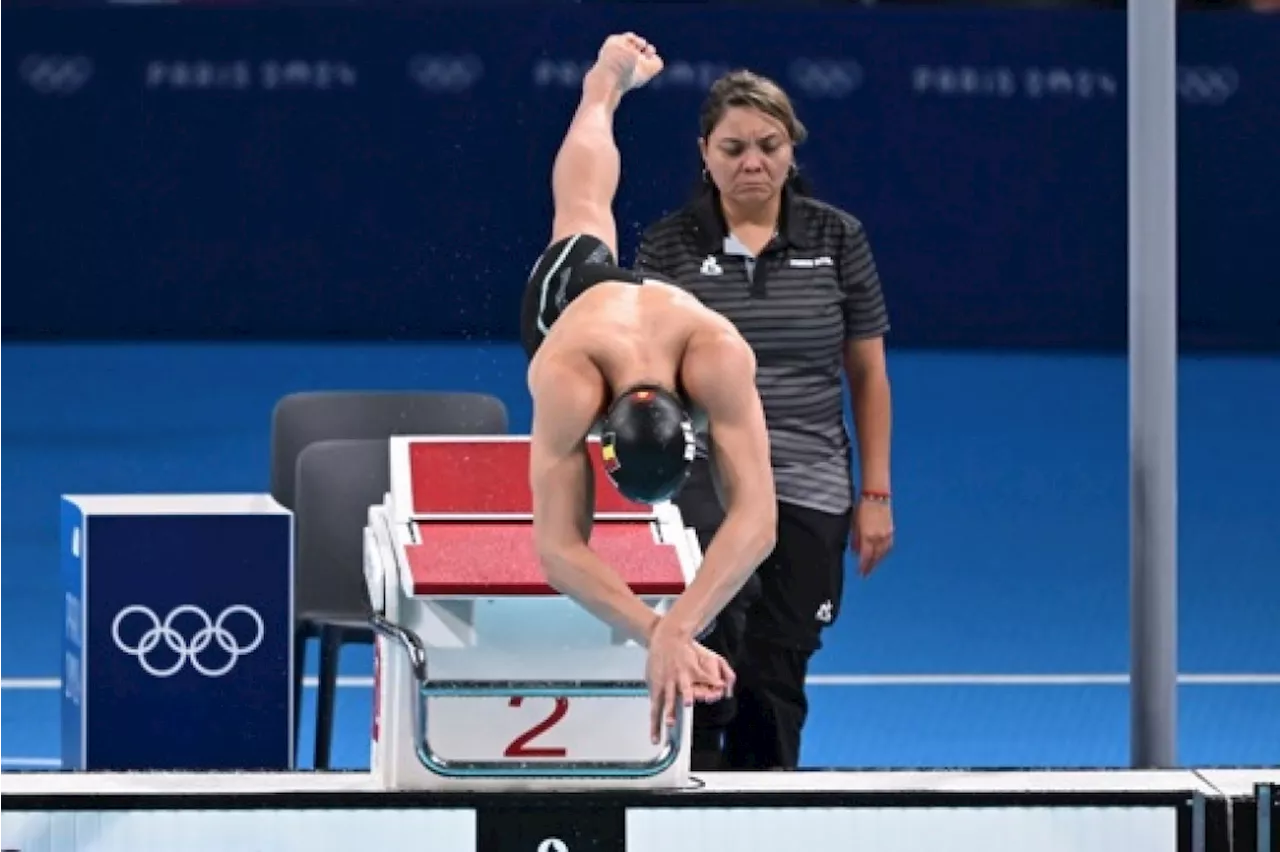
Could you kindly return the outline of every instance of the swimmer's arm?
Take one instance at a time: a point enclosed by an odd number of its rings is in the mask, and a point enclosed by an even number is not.
[[[673,604],[663,621],[680,634],[692,638],[706,629],[774,549],[777,509],[767,429],[755,383],[755,359],[749,348],[736,337],[720,344],[714,357],[687,358],[683,374],[685,389],[706,411],[710,429],[711,456],[721,480],[727,513],[704,555],[702,565],[683,595]]]
[[[530,480],[533,498],[535,548],[548,583],[559,592],[573,599],[592,614],[646,646],[659,616],[639,598],[617,572],[589,548],[594,500],[594,477],[584,437],[599,409],[600,393],[583,385],[578,377],[562,375],[545,374],[531,384],[535,406],[531,442]]]

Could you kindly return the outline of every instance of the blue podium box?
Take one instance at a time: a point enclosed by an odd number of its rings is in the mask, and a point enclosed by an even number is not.
[[[63,769],[93,771],[213,771],[284,770],[293,766],[293,516],[266,494],[180,495],[64,495],[61,512],[61,552],[66,611],[64,638],[61,754]]]

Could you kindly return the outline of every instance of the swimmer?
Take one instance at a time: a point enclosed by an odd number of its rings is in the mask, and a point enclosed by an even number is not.
[[[653,45],[631,33],[608,37],[584,80],[581,100],[553,164],[552,187],[555,211],[550,244],[533,269],[522,305],[522,340],[530,359],[528,382],[533,402],[530,479],[533,496],[535,545],[549,584],[601,619],[648,647],[646,673],[651,699],[651,739],[658,742],[663,724],[674,725],[677,704],[719,700],[731,692],[735,675],[725,660],[696,641],[774,548],[776,503],[765,419],[755,386],[755,355],[731,323],[676,286],[617,267],[617,236],[612,207],[620,176],[620,155],[613,136],[613,116],[624,95],[658,75],[664,65]],[[708,546],[698,575],[661,618],[589,546],[594,496],[586,439],[598,427],[606,469],[615,487],[630,500],[654,505],[676,495],[695,458],[695,419],[708,430],[708,452],[725,507],[725,520]]]

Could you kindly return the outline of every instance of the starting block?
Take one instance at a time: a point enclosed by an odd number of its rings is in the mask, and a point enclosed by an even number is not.
[[[389,789],[521,789],[627,787],[670,789],[686,785],[692,710],[685,708],[657,746],[649,740],[650,703],[644,674],[647,652],[547,585],[533,546],[528,437],[430,437],[392,437],[390,446],[391,490],[382,504],[371,507],[364,535],[364,568],[376,632],[372,772]],[[605,476],[597,440],[589,446],[596,482],[592,547],[656,612],[663,612],[684,590],[702,560],[699,543],[673,504],[641,505],[623,499]]]

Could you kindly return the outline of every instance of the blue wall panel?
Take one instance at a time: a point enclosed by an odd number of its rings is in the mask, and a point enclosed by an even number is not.
[[[4,334],[11,338],[413,339],[512,339],[522,281],[549,234],[549,166],[575,104],[581,72],[608,31],[634,28],[661,45],[668,73],[624,105],[617,127],[625,168],[618,210],[624,259],[629,262],[641,227],[684,200],[699,171],[695,145],[697,109],[708,82],[726,68],[745,65],[774,76],[792,92],[813,135],[799,159],[820,195],[863,218],[879,259],[900,345],[1121,347],[1126,330],[1125,25],[1124,14],[1034,11],[736,10],[697,5],[512,6],[497,11],[470,6],[390,9],[11,8],[5,18]],[[1182,16],[1180,52],[1180,257],[1183,330],[1189,345],[1234,348],[1280,347],[1280,173],[1273,154],[1280,131],[1280,18],[1225,13]]]

